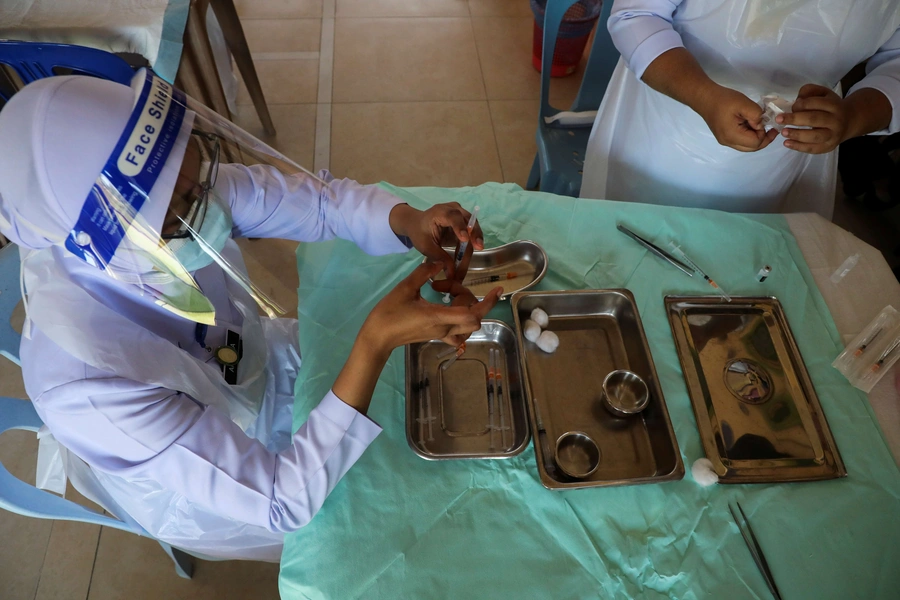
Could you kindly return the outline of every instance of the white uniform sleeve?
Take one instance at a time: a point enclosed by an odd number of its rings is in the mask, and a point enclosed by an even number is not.
[[[614,44],[631,70],[640,79],[648,66],[663,53],[674,48],[683,47],[681,36],[672,27],[674,13],[683,0],[615,0],[608,21],[607,26]]]
[[[217,409],[202,406],[185,396],[121,379],[76,381],[51,391],[52,402],[37,401],[41,413],[57,440],[94,468],[128,478],[150,479],[219,514],[273,531],[290,532],[307,524],[321,507],[330,492],[380,432],[380,427],[329,392],[293,437],[292,445],[278,454],[269,452],[260,442],[245,435],[229,418]]]
[[[388,217],[392,208],[404,201],[376,185],[363,185],[349,179],[336,180],[324,170],[319,174],[330,183],[330,189],[302,172],[288,177],[275,168],[265,165],[246,166],[237,164],[222,164],[219,171],[214,192],[229,199],[234,224],[233,235],[239,237],[279,238],[305,242],[330,240],[336,237],[352,241],[368,254],[376,255],[404,252],[408,249],[390,228]]]
[[[897,30],[868,62],[866,68],[866,76],[849,90],[848,95],[862,88],[871,88],[881,91],[890,101],[892,108],[892,119],[887,129],[875,132],[871,135],[885,135],[897,133],[900,129],[900,75],[900,30]]]

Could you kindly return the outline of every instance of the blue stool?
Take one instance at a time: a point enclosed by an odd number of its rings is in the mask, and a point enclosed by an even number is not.
[[[581,187],[585,153],[593,124],[573,126],[546,123],[544,119],[562,111],[549,105],[550,73],[554,48],[563,16],[578,0],[547,0],[545,12],[541,78],[541,102],[536,135],[537,153],[533,163],[526,187],[557,194],[578,197]],[[571,110],[578,112],[598,109],[620,55],[613,44],[606,26],[613,2],[604,0],[591,51],[580,88]]]

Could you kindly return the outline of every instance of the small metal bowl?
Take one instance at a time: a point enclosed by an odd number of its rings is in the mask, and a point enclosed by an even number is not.
[[[592,438],[582,432],[575,431],[565,433],[559,437],[556,444],[555,461],[561,471],[572,478],[581,479],[587,478],[596,471],[600,463],[601,453],[599,448]]]
[[[636,415],[645,409],[649,403],[649,390],[643,379],[633,372],[626,370],[617,370],[609,373],[605,378],[602,385],[602,403],[611,414],[618,417],[628,417]]]

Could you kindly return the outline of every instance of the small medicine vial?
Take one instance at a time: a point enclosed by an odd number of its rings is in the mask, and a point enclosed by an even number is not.
[[[757,275],[758,282],[763,282],[766,280],[772,269],[769,265],[766,265],[762,268],[761,268]]]

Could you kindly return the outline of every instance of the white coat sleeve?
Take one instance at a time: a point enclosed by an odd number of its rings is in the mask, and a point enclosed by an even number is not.
[[[849,90],[848,95],[862,88],[871,88],[879,90],[887,97],[892,107],[892,119],[887,129],[871,133],[874,135],[885,135],[897,133],[900,129],[900,86],[900,30],[897,30],[868,62],[866,68],[867,75]]]
[[[681,36],[672,27],[674,13],[683,0],[615,0],[607,24],[613,42],[628,66],[635,74],[640,79],[648,66],[663,53],[674,48],[683,47]]]
[[[290,532],[307,524],[321,507],[327,496],[380,432],[380,427],[329,392],[293,437],[292,445],[279,453],[271,453],[258,441],[249,437],[221,411],[198,404],[185,395],[121,379],[80,380],[50,391],[50,398],[36,400],[36,405],[57,440],[94,468],[127,478],[149,479],[218,514],[273,531]]]
[[[336,237],[352,241],[368,254],[376,255],[404,252],[408,250],[389,226],[390,209],[404,201],[377,185],[363,185],[349,179],[336,180],[325,170],[319,175],[331,184],[327,188],[311,177],[303,173],[287,176],[275,168],[265,165],[246,166],[235,164],[224,164],[220,167],[214,192],[228,198],[232,212],[234,237],[279,238],[305,242],[330,240]]]

